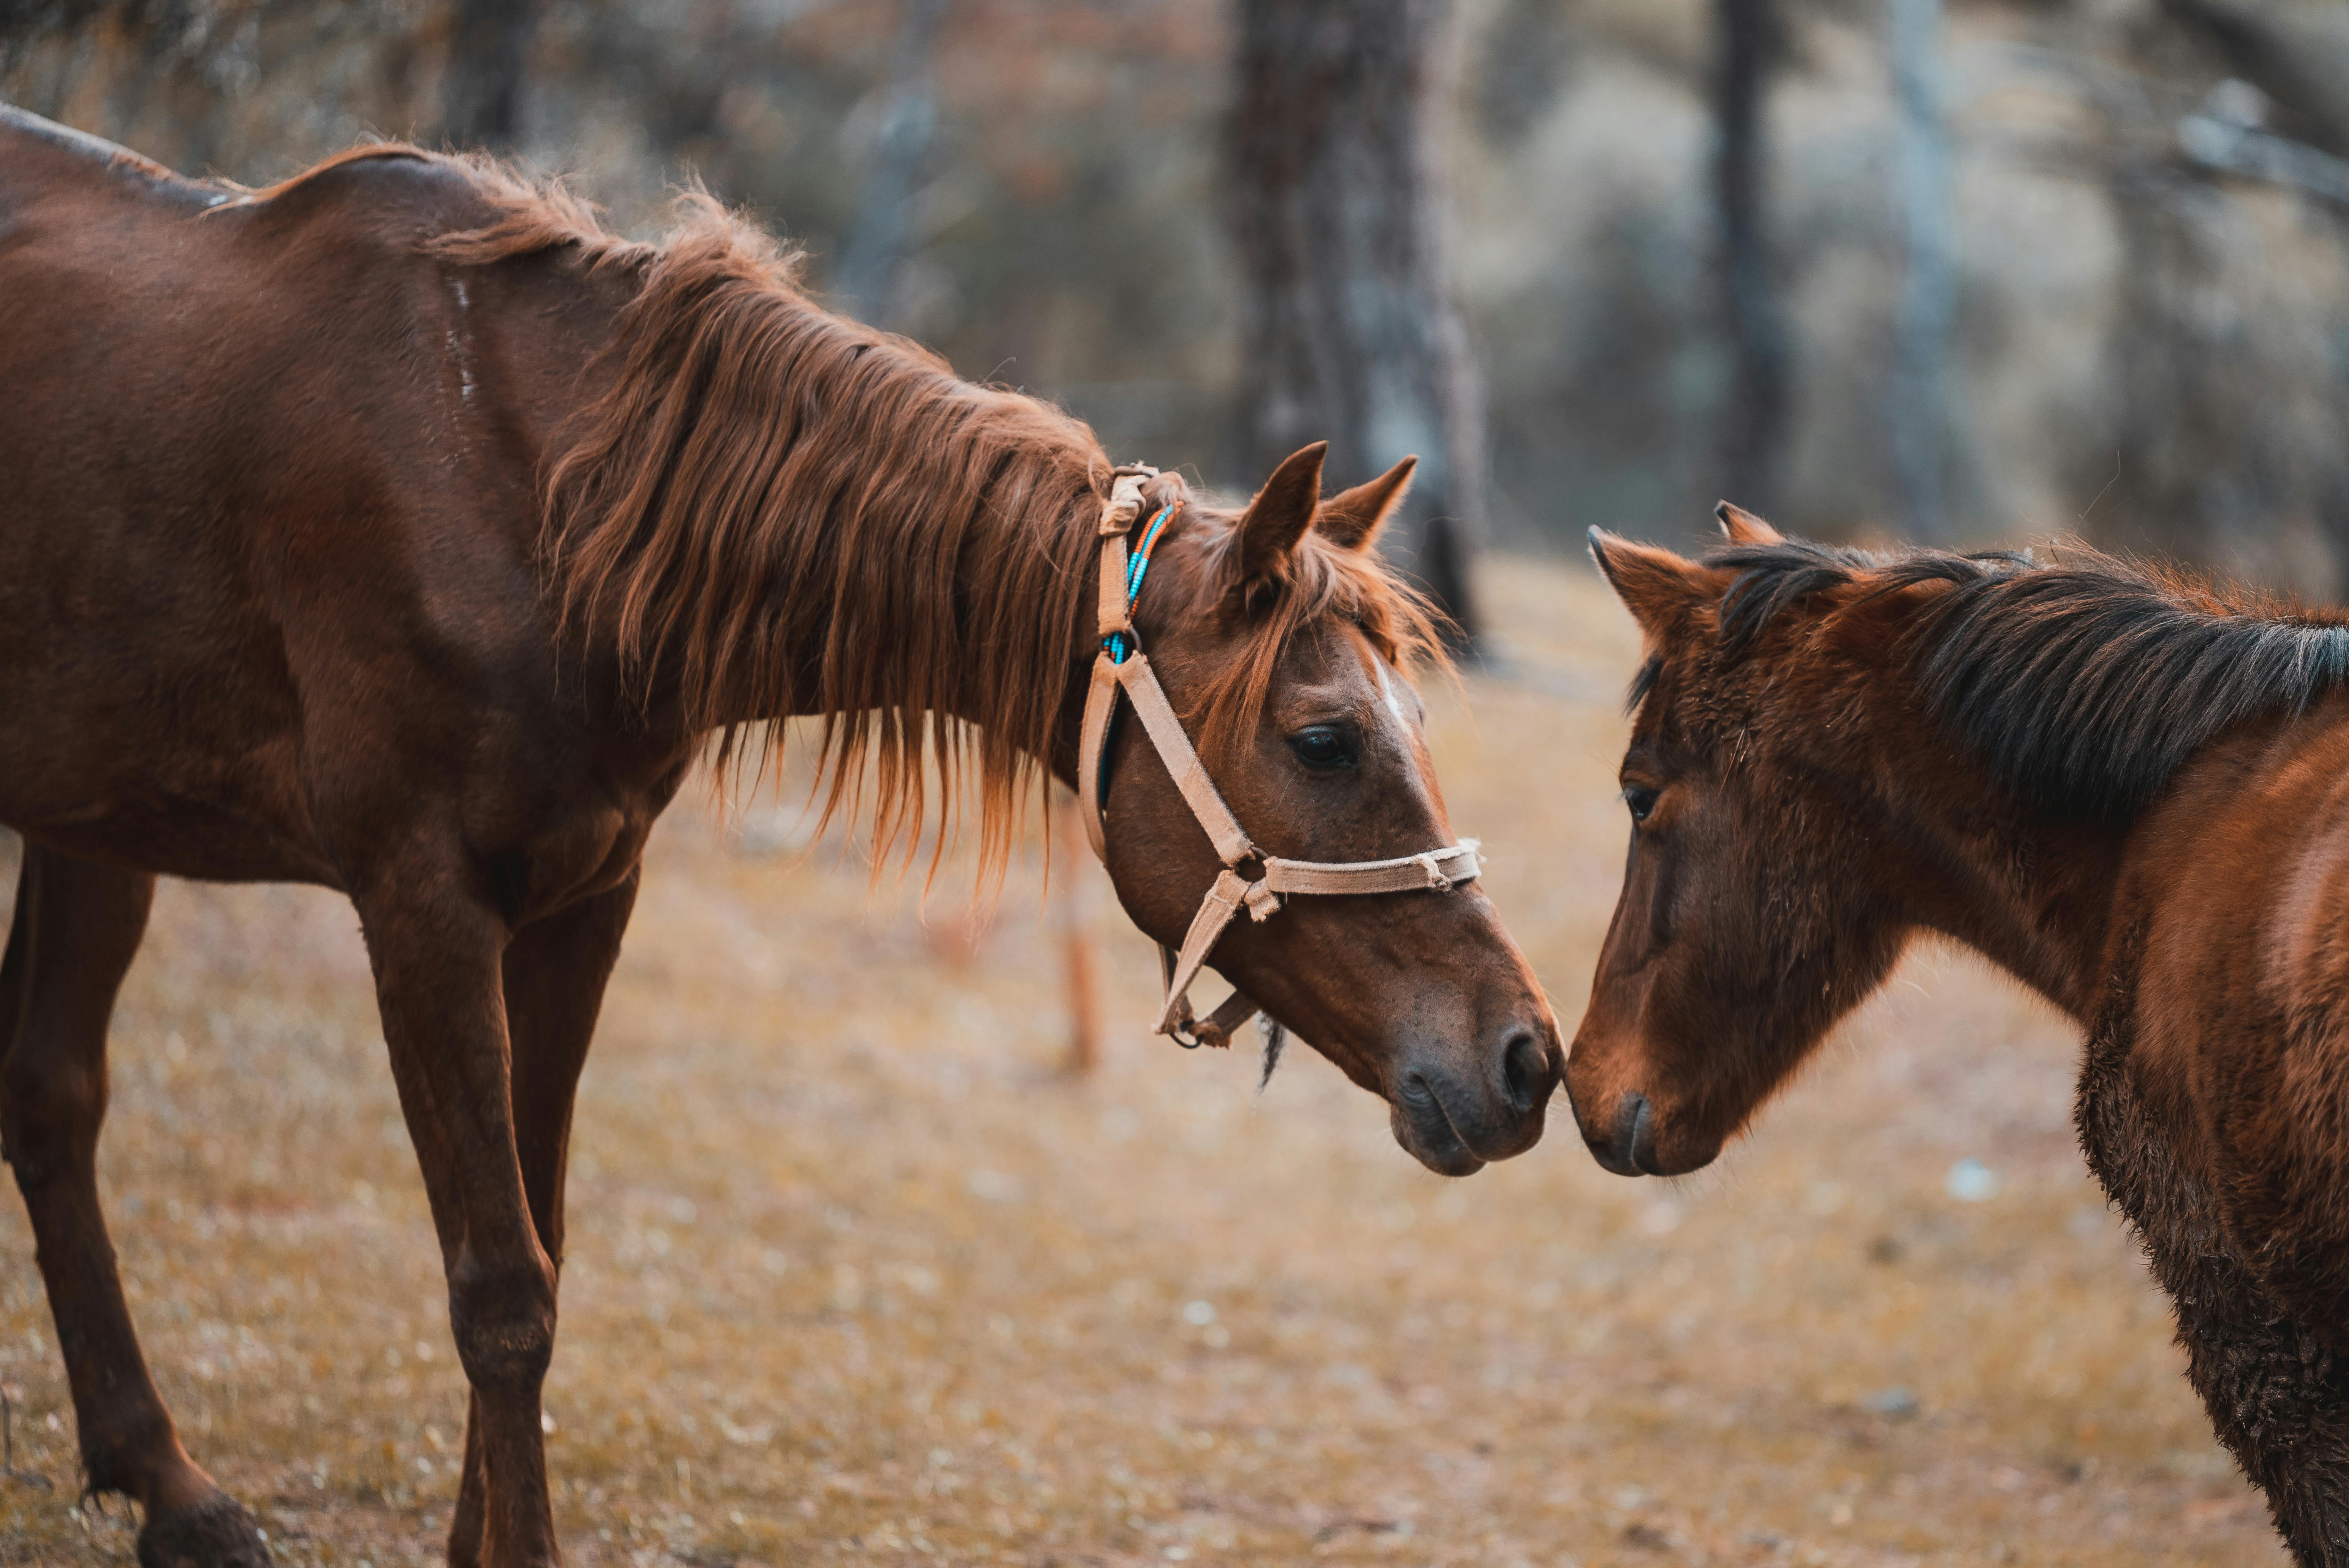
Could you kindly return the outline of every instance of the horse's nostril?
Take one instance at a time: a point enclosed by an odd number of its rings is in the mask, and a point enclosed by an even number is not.
[[[1521,1028],[1511,1036],[1503,1053],[1502,1071],[1509,1102],[1520,1113],[1530,1113],[1546,1100],[1555,1085],[1548,1059],[1534,1033]]]
[[[1617,1169],[1626,1174],[1642,1173],[1646,1168],[1640,1158],[1643,1135],[1652,1116],[1652,1107],[1645,1096],[1638,1092],[1626,1090],[1619,1099],[1613,1153]]]

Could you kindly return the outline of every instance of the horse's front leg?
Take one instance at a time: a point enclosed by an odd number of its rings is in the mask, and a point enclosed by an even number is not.
[[[539,1401],[555,1329],[555,1267],[532,1215],[517,1147],[502,963],[511,935],[502,917],[478,896],[461,872],[419,874],[411,870],[356,898],[373,964],[384,1030],[403,1110],[430,1199],[443,1253],[455,1346],[471,1389],[474,1445],[485,1480],[478,1518],[482,1561],[498,1568],[548,1568],[558,1563],[544,1460]]]
[[[624,883],[520,930],[502,956],[503,992],[512,1056],[511,1080],[515,1137],[523,1184],[539,1241],[559,1275],[564,1251],[564,1186],[574,1099],[605,992],[635,899],[638,880],[633,872]],[[473,1568],[483,1553],[488,1484],[482,1410],[477,1397],[469,1408],[464,1474],[448,1544],[451,1568]]]

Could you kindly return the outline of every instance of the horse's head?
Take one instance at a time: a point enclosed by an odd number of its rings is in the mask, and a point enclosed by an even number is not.
[[[1733,549],[1707,564],[1592,532],[1593,556],[1643,632],[1645,659],[1634,692],[1634,730],[1619,774],[1632,826],[1624,883],[1568,1065],[1568,1089],[1583,1136],[1601,1165],[1619,1174],[1678,1175],[1704,1166],[1847,1011],[1881,981],[1898,954],[1905,928],[1893,915],[1847,781],[1870,775],[1851,730],[1860,696],[1793,667],[1810,621],[1779,620],[1758,642],[1745,635],[1762,607],[1730,605],[1731,637],[1723,638],[1724,597],[1736,581],[1739,548],[1764,551],[1782,543],[1765,523],[1729,506],[1722,509]],[[1819,737],[1851,753],[1840,767],[1818,752]],[[1775,578],[1788,596],[1806,587],[1798,572]]]
[[[1224,512],[1185,498],[1178,480],[1154,479],[1143,496],[1143,519],[1177,500],[1133,607],[1140,641],[1231,814],[1263,856],[1309,862],[1364,862],[1423,855],[1455,843],[1424,744],[1421,701],[1403,671],[1435,645],[1429,615],[1375,554],[1373,537],[1409,483],[1409,460],[1381,478],[1323,501],[1319,495],[1322,447],[1310,447],[1283,463],[1247,508]],[[1537,1142],[1563,1054],[1554,1015],[1478,882],[1350,896],[1291,895],[1270,919],[1237,918],[1211,950],[1214,966],[1278,1021],[1389,1104],[1397,1141],[1433,1169],[1459,1176]],[[1223,867],[1205,829],[1131,711],[1111,732],[1101,793],[1105,861],[1123,907],[1147,935],[1178,947]]]

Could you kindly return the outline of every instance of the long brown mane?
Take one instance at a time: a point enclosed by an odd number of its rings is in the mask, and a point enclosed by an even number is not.
[[[1786,608],[1823,592],[1854,607],[1906,589],[1920,589],[1899,647],[1930,703],[2023,797],[2064,813],[2126,822],[2148,803],[2189,756],[2230,725],[2261,713],[2297,709],[2349,682],[2349,614],[2311,610],[2262,594],[2070,546],[2047,562],[2011,551],[1967,555],[1924,549],[1886,556],[1792,540],[1727,547],[1704,557],[1706,565],[1735,573],[1719,607],[1720,649],[1731,660],[1747,652]]]
[[[547,475],[547,557],[566,621],[610,637],[641,680],[668,673],[685,695],[689,723],[723,731],[729,753],[750,729],[761,748],[777,732],[733,715],[814,709],[826,716],[820,758],[828,815],[854,804],[867,757],[874,763],[876,844],[918,828],[926,815],[925,742],[948,802],[967,764],[978,774],[982,864],[999,857],[1038,760],[1050,755],[1070,670],[1069,633],[1093,593],[1097,521],[1112,465],[1088,427],[1038,398],[962,380],[925,348],[823,311],[797,286],[798,255],[696,189],[678,199],[679,226],[657,246],[614,237],[560,189],[527,185],[492,164],[466,162],[503,215],[489,228],[437,241],[439,253],[475,264],[564,245],[641,275],[614,350],[620,372]],[[1399,665],[1441,658],[1441,643],[1422,601],[1378,559],[1309,539],[1246,609],[1245,651],[1200,692],[1192,716],[1214,753],[1252,728],[1283,649],[1302,628],[1332,613],[1353,620]],[[1214,613],[1227,573],[1195,574],[1189,600],[1168,607],[1177,623]],[[792,584],[829,584],[832,592],[783,592]],[[1217,527],[1193,508],[1189,528]]]
[[[1032,397],[964,382],[919,346],[823,312],[796,287],[797,257],[697,190],[679,199],[679,227],[657,246],[608,234],[575,202],[479,164],[468,165],[502,213],[494,225],[437,241],[439,254],[476,265],[558,246],[577,247],[594,268],[625,268],[638,280],[620,319],[609,389],[574,421],[545,476],[545,563],[566,627],[611,642],[636,691],[674,691],[688,726],[721,732],[721,762],[774,741],[776,714],[815,711],[826,716],[818,758],[827,815],[856,807],[869,761],[876,844],[911,839],[927,814],[928,761],[949,804],[962,772],[974,765],[980,786],[981,861],[999,859],[1039,759],[1050,755],[1110,461],[1084,425]]]
[[[608,389],[568,424],[545,473],[543,563],[565,629],[614,649],[637,698],[673,693],[688,725],[720,734],[720,763],[765,760],[788,713],[823,715],[816,773],[825,816],[871,809],[876,857],[926,823],[932,774],[950,814],[965,773],[978,774],[981,866],[999,864],[1040,762],[1051,754],[1072,668],[1070,637],[1095,590],[1096,523],[1113,465],[1086,425],[1037,397],[963,380],[922,346],[826,312],[799,286],[801,255],[695,187],[678,196],[676,228],[658,244],[616,236],[558,182],[531,180],[495,161],[387,145],[357,149],[244,201],[266,201],[354,158],[416,158],[461,174],[496,214],[488,224],[428,240],[436,255],[474,266],[563,248],[635,284],[610,349]],[[1177,627],[1208,615],[1235,612],[1247,628],[1240,653],[1193,699],[1188,714],[1211,754],[1252,730],[1285,647],[1304,628],[1333,614],[1356,623],[1393,664],[1442,663],[1443,644],[1425,603],[1377,556],[1308,537],[1278,577],[1231,603],[1228,516],[1188,505],[1178,526],[1206,563],[1183,594],[1160,576],[1153,613]]]

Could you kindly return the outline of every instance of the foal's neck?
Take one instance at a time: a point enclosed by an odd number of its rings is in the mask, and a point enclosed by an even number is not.
[[[2041,810],[2002,784],[1931,712],[1929,702],[1908,672],[1878,669],[1870,680],[1867,749],[1853,759],[1872,771],[1888,820],[1879,825],[1895,895],[1914,924],[1970,946],[2083,1022],[2095,1007],[2127,837],[2124,831]]]

